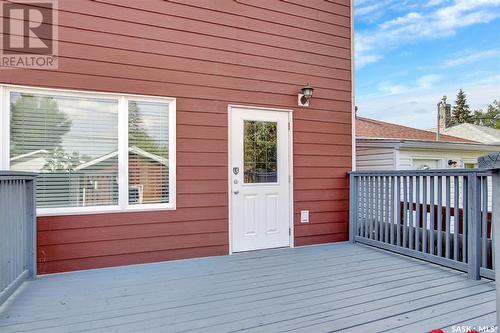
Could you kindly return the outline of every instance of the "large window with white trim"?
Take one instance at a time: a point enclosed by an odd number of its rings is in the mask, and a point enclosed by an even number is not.
[[[0,169],[35,172],[39,175],[37,179],[37,205],[39,214],[66,214],[134,209],[148,209],[175,208],[175,99],[168,98],[77,92],[61,90],[25,88],[1,85],[0,146]]]

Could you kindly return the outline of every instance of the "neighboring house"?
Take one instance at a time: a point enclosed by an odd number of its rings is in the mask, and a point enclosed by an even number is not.
[[[117,166],[118,150],[100,157],[85,162],[80,160],[77,166],[54,170],[50,168],[50,163],[55,157],[46,150],[40,150],[10,158],[10,169],[30,171],[38,173],[37,184],[39,192],[37,205],[45,207],[57,207],[63,204],[67,206],[86,207],[109,205],[118,198],[118,171]],[[168,202],[168,185],[158,180],[168,177],[168,159],[145,151],[137,147],[133,146],[128,148],[129,154],[129,180],[128,189],[130,202],[140,204],[150,202]]]
[[[366,118],[357,117],[356,124],[356,169],[361,170],[395,170],[451,168],[472,168],[477,166],[477,158],[491,152],[500,151],[500,145],[484,144],[444,134],[440,135],[440,140],[436,142],[436,133]]]
[[[145,151],[137,147],[129,147],[129,163],[128,167],[129,179],[128,185],[129,203],[138,204],[155,203],[157,202],[168,203],[168,183],[161,181],[161,179],[168,179],[168,158],[162,157]],[[116,161],[118,157],[118,151],[115,151],[99,158],[84,163],[75,168],[75,172],[79,174],[82,182],[86,186],[82,186],[83,190],[82,197],[84,201],[82,206],[110,204],[117,194],[118,184],[118,170],[110,165],[116,165]]]
[[[20,170],[32,172],[40,172],[48,162],[49,152],[43,148],[38,150],[32,151],[28,153],[17,155],[11,158],[10,159],[10,165],[12,169],[16,170]]]
[[[455,125],[453,122],[451,109],[451,105],[447,103],[447,97],[443,96],[442,100],[437,104],[438,116],[438,127],[430,129],[430,131],[439,133],[439,135],[443,134],[461,138],[481,143],[495,145],[500,145],[500,130],[484,126],[466,123]]]
[[[463,124],[455,125],[450,127],[444,128],[441,133],[474,141],[486,144],[500,145],[500,130],[494,128],[472,124],[465,123]]]
[[[306,6],[300,1],[59,1],[58,20],[58,69],[0,69],[0,169],[38,171],[40,175],[37,191],[38,207],[38,270],[39,274],[175,259],[227,254],[242,251],[343,241],[348,240],[348,173],[352,167],[352,32],[351,1],[345,0],[315,2]],[[309,106],[299,105],[298,93],[309,82],[315,91]],[[309,212],[309,219],[301,224],[302,210]]]

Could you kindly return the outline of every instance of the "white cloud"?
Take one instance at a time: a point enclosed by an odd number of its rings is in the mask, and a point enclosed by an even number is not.
[[[386,14],[389,10],[396,10],[399,12],[401,8],[410,8],[415,6],[414,1],[412,0],[376,0],[378,1],[370,0],[355,0],[355,16],[357,20],[368,22],[373,22],[379,19]]]
[[[384,94],[390,95],[399,94],[405,92],[409,90],[409,88],[403,85],[393,84],[389,82],[383,82],[379,84],[378,89],[378,90]]]
[[[430,0],[426,5],[427,7],[436,6],[441,4],[447,1],[448,0]]]
[[[361,67],[369,63],[366,59],[372,60],[371,63],[375,62],[383,57],[382,52],[405,44],[424,39],[434,39],[452,35],[460,28],[482,23],[487,23],[499,17],[500,17],[500,0],[455,0],[452,4],[448,4],[443,7],[431,11],[427,11],[421,8],[420,11],[413,11],[404,15],[382,23],[374,30],[358,32],[355,37],[355,59],[361,59]],[[434,0],[433,4],[438,4]]]
[[[387,21],[379,25],[379,29],[386,30],[395,27],[401,26],[405,26],[411,24],[413,24],[418,21],[424,19],[424,17],[420,14],[416,12],[411,12],[406,15],[389,21]]]
[[[355,61],[355,65],[357,69],[363,68],[365,66],[371,63],[377,62],[380,58],[378,55],[370,54],[372,55],[364,55],[360,54],[362,55],[358,55]]]
[[[358,16],[364,16],[372,14],[376,12],[380,11],[394,0],[375,1],[375,2],[368,0],[355,0],[355,14]]]
[[[436,106],[444,94],[447,95],[450,102],[453,103],[457,92],[459,88],[463,88],[467,95],[468,101],[472,110],[483,109],[495,99],[499,99],[500,85],[500,75],[493,75],[482,80],[460,86],[453,85],[439,86],[435,86],[431,89],[402,89],[400,92],[392,94],[388,93],[375,96],[367,96],[358,98],[356,104],[359,108],[359,114],[366,117],[373,118],[419,128],[426,128],[435,127],[436,113]]]
[[[376,4],[372,4],[365,6],[359,7],[355,9],[357,14],[362,16],[370,14],[380,9],[382,4],[380,3],[374,3]]]
[[[390,81],[384,81],[378,84],[378,91],[384,95],[394,95],[411,92],[420,92],[429,90],[433,88],[436,82],[438,82],[442,77],[441,75],[433,74],[428,74],[418,78],[413,85],[407,85],[395,84]]]
[[[430,75],[425,75],[421,77],[417,80],[417,87],[420,89],[429,89],[433,87],[435,83],[441,79],[442,77],[441,75],[433,74],[428,74]]]
[[[476,62],[482,60],[500,56],[500,50],[491,49],[493,50],[487,50],[475,52],[469,52],[466,54],[456,54],[453,58],[446,59],[442,66],[444,68],[448,68],[457,66]]]

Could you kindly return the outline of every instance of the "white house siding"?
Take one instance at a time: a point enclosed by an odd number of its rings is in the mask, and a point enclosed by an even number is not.
[[[400,148],[397,170],[409,170],[413,169],[412,160],[415,159],[436,159],[441,160],[441,168],[448,168],[448,160],[453,160],[458,162],[458,167],[463,167],[462,163],[477,163],[477,158],[488,153],[484,151],[450,150],[424,149],[404,148]]]
[[[464,163],[477,163],[477,158],[486,155],[488,152],[483,151],[463,150],[418,149],[402,147],[398,149],[394,148],[366,147],[361,147],[358,145],[356,154],[357,170],[413,170],[413,159],[439,160],[439,168],[448,168],[448,160],[453,160],[458,162],[457,167],[462,168]],[[491,211],[492,206],[491,177],[488,177],[488,211]],[[453,207],[454,204],[454,179],[451,177],[450,186],[450,202]],[[460,178],[459,183],[459,207],[463,209],[462,186],[462,181]],[[443,205],[446,205],[446,184],[443,178]],[[428,182],[427,189],[427,203],[430,204],[430,185]],[[453,232],[454,218],[452,215],[450,221],[450,226],[451,232]],[[429,215],[427,221],[431,220]],[[414,193],[414,200],[417,193]],[[414,216],[414,221],[416,221],[416,216]],[[420,199],[423,193],[421,191]],[[437,203],[437,197],[434,202]]]
[[[357,170],[393,170],[396,166],[396,148],[365,147],[358,145],[356,149],[356,166]]]
[[[477,163],[478,157],[488,154],[484,151],[464,150],[446,150],[416,149],[400,148],[398,169],[403,170],[409,170],[413,169],[413,159],[440,159],[440,168],[449,168],[448,164],[448,160],[453,160],[458,162],[457,167],[462,168],[464,163]],[[487,177],[488,185],[488,211],[491,211],[492,207],[492,198],[491,177]],[[455,195],[454,190],[454,178],[452,177],[450,181],[450,202],[453,207]],[[463,184],[461,178],[459,181],[459,207],[463,209],[463,199],[462,195],[463,191],[462,184]],[[446,184],[443,178],[443,205],[446,205]],[[453,215],[450,219],[451,227],[451,232],[453,232],[453,224],[454,218]],[[430,204],[429,197],[429,191],[427,194],[427,200]],[[437,197],[434,202],[437,203]]]

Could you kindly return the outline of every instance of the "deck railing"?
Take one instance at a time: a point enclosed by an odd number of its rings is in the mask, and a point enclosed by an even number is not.
[[[470,169],[411,171],[392,171],[354,172],[350,174],[351,189],[350,198],[350,231],[351,241],[363,243],[446,266],[466,272],[471,279],[479,279],[481,276],[494,279],[494,260],[492,222],[492,210],[495,205],[500,206],[499,199],[492,196],[492,177],[500,177],[494,170]]]
[[[35,174],[18,172],[0,171],[0,306],[26,279],[32,279],[36,277],[36,228],[35,181]]]

